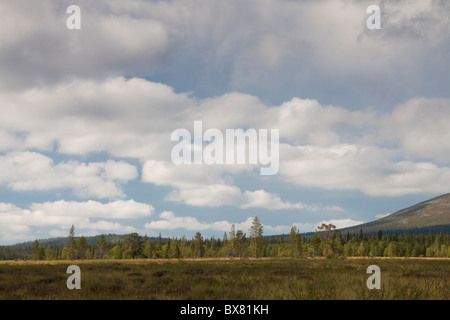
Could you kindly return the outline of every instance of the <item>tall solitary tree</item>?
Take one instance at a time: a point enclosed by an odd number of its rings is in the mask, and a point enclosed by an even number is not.
[[[194,258],[201,257],[203,256],[203,237],[202,237],[200,232],[198,232],[195,234],[194,241]]]
[[[234,257],[236,254],[236,233],[235,226],[236,225],[232,224],[230,233],[230,237],[229,241],[230,245],[230,249],[231,257]]]
[[[329,240],[330,248],[331,252],[331,256],[334,256],[334,245],[333,241],[334,231],[336,228],[336,226],[330,223],[331,224],[328,224],[322,223],[321,226],[316,227],[320,230],[324,230],[325,234],[326,233]]]
[[[298,240],[299,236],[297,232],[297,228],[294,224],[291,228],[289,237],[290,255],[292,258],[296,258],[298,255]]]
[[[222,247],[223,255],[224,257],[228,256],[228,249],[229,245],[228,241],[227,232],[224,232],[224,233],[222,241]]]
[[[67,257],[69,260],[73,260],[76,259],[77,253],[77,243],[75,237],[75,229],[73,224],[69,232],[67,248]]]
[[[263,244],[263,227],[259,220],[257,216],[254,217],[251,228],[249,229],[250,233],[250,240],[253,257],[260,257],[262,252]]]

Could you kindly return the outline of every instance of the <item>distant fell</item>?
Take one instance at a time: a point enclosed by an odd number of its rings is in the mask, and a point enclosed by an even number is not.
[[[445,194],[417,204],[407,208],[403,209],[377,220],[370,222],[347,228],[340,229],[343,233],[350,232],[358,232],[362,229],[364,233],[370,234],[378,232],[380,230],[384,233],[399,233],[426,234],[445,233],[450,232],[450,193]]]
[[[44,247],[58,246],[62,246],[62,247],[66,246],[68,241],[68,237],[56,237],[58,238],[37,239],[39,244]],[[127,234],[104,234],[106,242],[111,243],[117,243],[118,241],[122,241],[126,238]],[[32,247],[34,244],[34,240],[32,241],[28,241],[15,244],[8,246],[15,247]],[[89,244],[97,243],[100,235],[94,236],[85,236],[86,243]],[[158,238],[156,237],[147,237],[147,239],[151,241],[156,242]],[[80,236],[73,237],[78,241]],[[162,238],[162,240],[167,240],[166,238]]]

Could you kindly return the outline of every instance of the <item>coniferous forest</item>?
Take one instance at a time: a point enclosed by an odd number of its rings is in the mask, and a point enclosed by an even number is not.
[[[377,233],[369,235],[365,234],[361,229],[359,233],[348,233],[343,234],[332,225],[322,224],[313,235],[301,235],[294,225],[289,235],[273,236],[264,236],[262,226],[256,216],[251,227],[246,233],[242,230],[235,230],[234,224],[229,232],[225,232],[222,238],[204,238],[199,231],[190,240],[185,237],[174,238],[150,238],[134,233],[122,236],[101,235],[88,242],[84,236],[76,237],[74,225],[70,230],[68,237],[58,244],[38,241],[26,245],[0,246],[0,260],[71,260],[94,259],[165,259],[210,258],[236,258],[241,259],[266,257],[275,258],[307,258],[324,257],[328,258],[347,257],[450,257],[450,234],[390,234],[384,235],[381,230]]]

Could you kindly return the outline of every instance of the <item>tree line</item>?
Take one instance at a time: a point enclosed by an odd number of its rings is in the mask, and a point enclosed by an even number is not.
[[[364,234],[362,229],[358,234],[351,233],[342,234],[333,224],[323,224],[317,228],[312,236],[301,235],[296,227],[292,226],[290,234],[273,237],[263,237],[263,227],[256,216],[247,234],[242,230],[236,230],[234,223],[229,232],[225,232],[222,238],[204,238],[199,231],[190,239],[183,237],[162,239],[161,234],[155,239],[150,239],[146,236],[143,237],[136,233],[131,233],[121,240],[114,242],[107,241],[105,235],[100,235],[96,243],[87,243],[86,238],[82,236],[76,239],[74,225],[70,230],[66,245],[40,245],[37,239],[32,247],[0,247],[0,260],[60,260],[101,259],[160,259],[211,258],[234,258],[289,257],[293,258],[324,257],[330,258],[359,256],[370,257],[450,257],[450,234],[424,234],[393,234],[385,235],[380,231],[371,235]]]

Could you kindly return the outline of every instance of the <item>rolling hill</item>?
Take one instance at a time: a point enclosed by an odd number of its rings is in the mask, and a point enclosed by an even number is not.
[[[58,238],[37,239],[40,245],[44,247],[58,246],[62,246],[62,247],[66,246],[68,241],[68,237],[56,237]],[[104,234],[106,242],[116,244],[119,240],[123,242],[127,234]],[[35,241],[27,241],[7,246],[21,248],[33,247]],[[86,236],[85,238],[87,244],[94,244],[98,242],[100,235],[94,236]],[[158,238],[156,237],[147,237],[150,241],[156,242]],[[168,238],[162,238],[160,239],[166,241]],[[79,240],[80,237],[75,237],[75,240]]]
[[[358,232],[362,229],[364,233],[370,234],[378,232],[380,229],[384,234],[391,233],[403,233],[407,232],[413,234],[430,234],[450,232],[450,193],[448,193],[417,204],[407,208],[400,210],[381,219],[351,227],[340,229],[341,232],[346,233]]]

